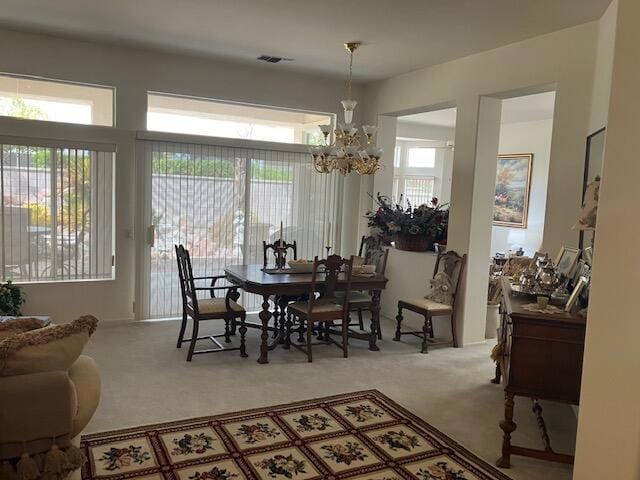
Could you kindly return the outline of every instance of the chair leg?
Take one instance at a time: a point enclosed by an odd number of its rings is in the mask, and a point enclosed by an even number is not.
[[[342,324],[342,346],[343,354],[344,358],[348,358],[348,337],[349,327],[348,322],[343,321]],[[361,315],[361,309],[357,312]]]
[[[246,343],[245,339],[247,328],[245,323],[246,319],[246,314],[242,314],[240,318],[240,326],[239,330],[240,334],[240,356],[244,358],[249,356],[246,352]]]
[[[197,339],[198,335],[199,326],[199,322],[196,317],[192,319],[193,323],[192,336],[187,357],[187,362],[191,362]]]
[[[234,316],[231,320],[231,330],[230,334],[231,336],[235,336],[236,335],[237,323],[237,318],[235,317]]]
[[[456,348],[460,347],[459,346],[456,330],[456,317],[454,313],[452,313],[451,316],[451,322],[452,338],[453,346]]]
[[[231,343],[230,334],[231,336],[231,327],[230,329],[231,320],[227,318],[226,320],[225,318],[225,334],[224,332],[225,339],[225,343]]]
[[[425,321],[423,327],[423,340],[422,344],[421,353],[428,353],[428,343],[429,333],[431,325],[431,319],[429,315],[425,316]]]
[[[180,325],[179,335],[177,343],[177,348],[181,348],[183,341],[185,331],[187,323],[187,314],[184,310],[182,316],[182,318],[181,327]]]
[[[288,312],[287,317],[285,329],[284,349],[290,349],[291,343],[291,339],[290,339],[292,327],[292,314]]]
[[[305,322],[303,318],[298,317],[299,324],[298,333],[298,343],[304,343],[305,341],[304,335],[305,329]]]
[[[306,342],[308,361],[310,364],[312,361],[312,338],[313,322],[309,320],[307,320],[307,329]]]
[[[394,339],[394,341],[400,341],[401,337],[401,325],[403,318],[402,311],[402,307],[398,307],[398,314],[396,317],[397,325],[395,334]]]
[[[362,309],[358,308],[357,311],[359,327],[359,328],[362,332],[364,329],[364,325],[363,318]]]

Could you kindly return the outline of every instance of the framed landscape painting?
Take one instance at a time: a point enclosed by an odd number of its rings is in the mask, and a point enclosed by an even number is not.
[[[533,157],[532,153],[521,154],[499,155],[497,162],[496,182],[493,221],[493,225],[521,228],[527,228],[527,222],[531,176],[531,172]]]

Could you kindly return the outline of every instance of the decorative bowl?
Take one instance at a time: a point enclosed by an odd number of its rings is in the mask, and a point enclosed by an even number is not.
[[[376,265],[369,265],[363,264],[365,265],[354,265],[353,268],[353,274],[358,275],[358,274],[371,275],[375,274],[376,270]]]
[[[310,260],[290,260],[287,262],[289,267],[296,272],[300,272],[311,273],[313,269],[314,262]]]

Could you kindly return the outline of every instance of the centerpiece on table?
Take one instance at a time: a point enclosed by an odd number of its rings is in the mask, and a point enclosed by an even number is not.
[[[414,207],[408,200],[404,208],[402,195],[398,203],[393,204],[389,198],[378,194],[374,199],[378,206],[377,210],[366,213],[368,226],[374,228],[383,241],[389,242],[394,241],[397,249],[411,251],[421,251],[434,250],[434,244],[446,244],[449,212],[446,205],[440,205],[438,199],[434,197],[429,204],[424,204]]]

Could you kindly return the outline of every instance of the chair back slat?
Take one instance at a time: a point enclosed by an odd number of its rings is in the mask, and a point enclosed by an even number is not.
[[[181,291],[184,303],[191,299],[191,302],[194,312],[198,313],[198,305],[192,266],[189,251],[182,245],[176,245],[175,247]]]
[[[353,265],[354,257],[352,256],[348,259],[344,259],[338,255],[331,255],[326,259],[320,259],[316,256],[314,260],[311,285],[309,293],[308,313],[313,312],[313,306],[316,302],[315,293],[318,289],[317,284],[320,276],[324,276],[323,290],[323,299],[329,299],[336,298],[336,287],[339,280],[339,276],[343,273],[345,282],[343,291],[344,295],[341,299],[343,302],[343,314],[347,311],[350,298]]]
[[[269,244],[265,241],[263,241],[263,267],[267,267],[269,260],[269,250],[272,250],[272,254],[274,258],[274,262],[277,268],[284,268],[286,265],[286,258],[289,250],[293,253],[293,260],[297,260],[297,243],[294,239],[293,243],[287,243],[284,239],[281,247],[278,239],[276,242]],[[282,251],[282,260],[281,264],[278,264],[278,250]]]
[[[366,236],[362,235],[359,249],[358,256],[365,258],[367,258],[369,251],[374,250],[382,250],[382,244],[381,240],[379,236]]]
[[[460,256],[457,252],[451,250],[446,252],[440,252],[436,261],[436,265],[434,273],[434,277],[438,272],[444,272],[450,279],[454,287],[454,291],[452,292],[454,303],[458,291],[459,291],[465,267],[467,255]]]

